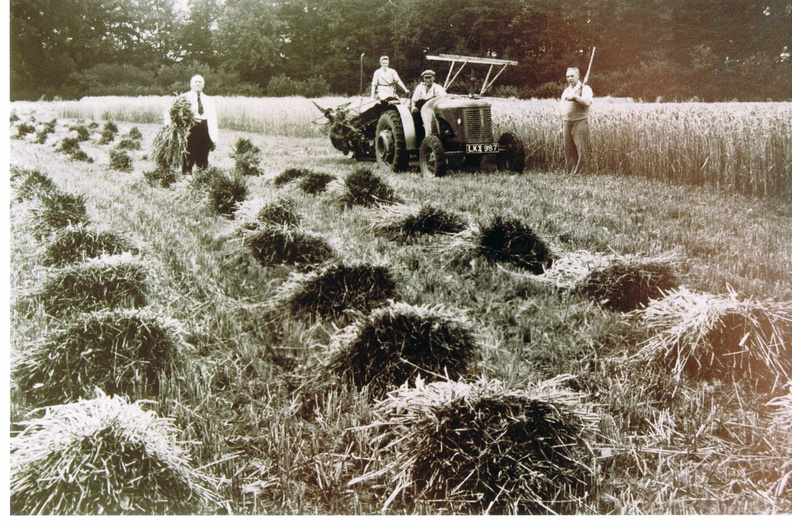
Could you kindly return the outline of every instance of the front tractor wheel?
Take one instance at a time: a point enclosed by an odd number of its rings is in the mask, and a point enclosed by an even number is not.
[[[404,131],[398,111],[391,109],[382,114],[378,121],[376,130],[375,143],[375,150],[377,162],[380,168],[389,169],[396,172],[405,170],[408,165],[408,156]]]
[[[422,141],[419,151],[419,160],[421,173],[425,177],[442,177],[446,172],[447,167],[445,151],[439,138],[435,136],[429,136]]]
[[[500,137],[498,142],[499,146],[499,151],[497,154],[497,166],[500,171],[509,171],[517,173],[522,173],[525,165],[525,155],[523,143],[513,132],[505,132]]]

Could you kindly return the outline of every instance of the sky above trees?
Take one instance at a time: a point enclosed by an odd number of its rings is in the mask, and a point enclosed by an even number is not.
[[[208,76],[207,85],[232,94],[264,94],[274,79],[289,79],[342,95],[359,91],[361,62],[368,83],[381,55],[386,54],[405,81],[414,81],[422,69],[440,66],[428,63],[424,55],[443,53],[507,58],[520,62],[498,79],[504,93],[526,96],[555,96],[567,66],[578,66],[585,73],[592,46],[597,50],[590,82],[597,95],[629,96],[646,100],[664,99],[741,100],[792,100],[792,0],[236,0],[10,0],[11,99],[100,94],[169,94],[196,71]]]

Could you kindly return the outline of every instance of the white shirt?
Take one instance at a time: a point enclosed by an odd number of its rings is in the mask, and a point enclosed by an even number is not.
[[[191,91],[178,95],[189,101],[190,103],[194,118],[199,121],[206,120],[207,123],[209,136],[213,143],[217,143],[218,139],[218,125],[215,106],[213,98],[201,92],[201,104],[203,108],[203,113],[198,114],[198,105],[197,92]],[[170,113],[168,108],[165,112],[165,123],[170,124]]]
[[[443,96],[447,94],[443,87],[436,83],[432,83],[428,90],[423,82],[416,87],[412,97],[412,102],[417,102],[421,100],[427,100],[439,96]]]
[[[374,88],[376,96],[381,99],[391,98],[395,96],[395,86],[400,85],[406,90],[398,74],[394,69],[389,68],[383,69],[381,68],[376,70],[373,76],[372,85]]]
[[[583,85],[579,82],[574,86],[568,86],[564,91],[561,98],[560,113],[563,121],[571,121],[582,120],[587,118],[590,106],[593,100],[593,90],[587,85]],[[579,103],[573,100],[566,99],[574,94],[589,102],[588,106]]]

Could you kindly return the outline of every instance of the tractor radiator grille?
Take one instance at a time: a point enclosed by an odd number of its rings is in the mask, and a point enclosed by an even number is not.
[[[491,108],[487,107],[481,108],[468,108],[464,110],[464,116],[465,128],[467,136],[467,140],[471,142],[492,142],[493,138],[492,129]]]

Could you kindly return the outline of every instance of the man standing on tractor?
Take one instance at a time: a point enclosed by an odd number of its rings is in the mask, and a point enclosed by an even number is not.
[[[409,96],[409,91],[400,78],[397,72],[393,69],[389,68],[389,56],[382,56],[380,59],[381,68],[375,71],[372,82],[371,89],[371,98],[375,97],[381,100],[385,100],[396,97],[395,88],[398,86]]]
[[[445,89],[435,82],[435,72],[432,70],[425,70],[421,75],[422,83],[417,86],[412,97],[413,107],[413,111],[420,110],[425,132],[425,136],[431,135],[431,121],[435,115],[431,108],[424,109],[426,102],[435,97],[447,95]]]
[[[562,121],[562,130],[565,153],[567,174],[579,174],[585,172],[590,150],[589,141],[589,129],[587,120],[589,109],[593,100],[593,91],[589,86],[581,82],[579,68],[567,68],[566,75],[568,86],[562,94],[560,110]]]

